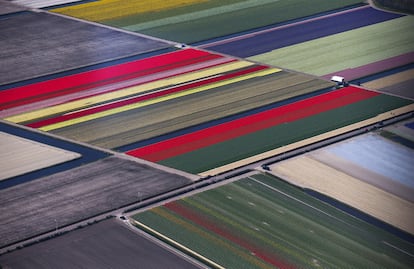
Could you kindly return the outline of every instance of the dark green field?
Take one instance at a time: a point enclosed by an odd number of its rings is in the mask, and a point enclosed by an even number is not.
[[[276,178],[263,175],[255,175],[221,187],[192,196],[133,216],[137,221],[146,225],[214,262],[228,268],[269,268],[273,267],[296,268],[411,268],[414,264],[414,247],[406,242],[378,228],[346,214],[305,194],[300,190]]]

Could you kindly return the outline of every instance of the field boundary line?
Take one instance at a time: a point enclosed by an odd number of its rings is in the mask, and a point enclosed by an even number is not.
[[[357,229],[358,229],[358,227],[348,223],[339,218],[324,211],[299,199],[274,187],[249,176],[248,178],[253,181],[259,184],[268,188],[273,191],[275,191],[291,199],[315,210],[325,215],[334,219],[347,225],[349,225]]]
[[[404,250],[389,243],[385,241],[383,241],[381,242],[388,246],[401,252],[409,256],[414,257],[414,255]]]
[[[231,163],[199,173],[198,175],[202,177],[215,176],[256,162],[290,151],[334,137],[342,134],[380,122],[400,115],[414,111],[414,104],[410,104],[402,107],[385,112],[371,118],[352,124],[318,135],[271,150]]]
[[[209,259],[194,251],[177,242],[166,236],[149,227],[144,224],[133,219],[131,219],[132,222],[146,231],[160,239],[165,242],[166,242],[174,247],[178,248],[178,249],[183,251],[200,260],[210,266],[212,266],[215,268],[221,269],[225,269],[225,268]]]

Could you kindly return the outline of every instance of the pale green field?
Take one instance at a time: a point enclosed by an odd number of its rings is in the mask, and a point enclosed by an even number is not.
[[[251,60],[321,76],[335,72],[364,65],[413,51],[414,47],[414,33],[413,29],[414,21],[414,17],[408,16],[345,32],[293,45],[248,58]]]

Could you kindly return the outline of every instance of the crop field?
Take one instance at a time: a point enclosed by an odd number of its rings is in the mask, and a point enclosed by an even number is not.
[[[184,43],[192,43],[219,37],[302,17],[313,15],[327,11],[361,3],[360,0],[329,1],[317,0],[311,2],[304,0],[291,0],[287,1],[267,0],[258,1],[248,0],[228,0],[224,1],[220,0],[207,1],[201,0],[149,1],[142,1],[130,1],[126,4],[120,5],[121,0],[104,0],[51,10],[55,12],[80,18],[99,22],[152,36]],[[274,10],[280,11],[275,14]]]
[[[219,268],[413,268],[414,186],[412,181],[414,126],[411,115],[414,110],[414,99],[410,93],[414,59],[412,17],[373,9],[362,0],[251,0],[41,1],[17,0],[28,7],[16,6],[9,0],[0,14],[0,53],[0,146],[4,152],[0,152],[0,252],[14,251],[0,256],[0,267],[122,267],[193,268],[202,265]],[[289,153],[303,151],[344,134],[367,131],[397,116],[409,120],[345,141],[269,165],[265,175],[252,166],[259,161],[272,160]],[[181,193],[191,188],[194,195],[143,211],[125,212],[161,200],[171,191]],[[237,168],[255,169],[244,178],[220,182],[218,187],[205,185],[217,183]],[[136,233],[154,236],[172,247],[160,248],[156,239],[151,242],[134,237]],[[70,233],[27,247],[27,239],[37,242],[50,233],[61,234],[66,230]],[[344,76],[351,84],[341,88],[329,79],[333,74]],[[131,217],[131,222],[119,218],[96,224],[95,220],[118,214]],[[198,264],[180,255],[176,248],[197,260]],[[360,218],[348,209],[365,214],[368,218]],[[335,200],[336,204],[322,202],[323,198]]]
[[[276,178],[263,175],[254,175],[212,190],[206,191],[147,211],[134,216],[135,224],[142,229],[154,234],[173,245],[187,247],[194,251],[197,256],[226,268],[343,268],[351,265],[356,268],[411,268],[414,262],[412,245],[376,227],[348,215],[307,195],[299,189],[291,186]]]
[[[285,47],[266,53],[248,58],[252,60],[308,73],[320,76],[377,62],[382,60],[412,52],[412,44],[414,40],[414,35],[410,29],[414,22],[413,16],[406,16],[352,30]],[[411,62],[414,59],[410,56]]]
[[[311,137],[349,125],[376,116],[381,113],[404,106],[412,105],[412,101],[384,95],[354,87],[347,87],[341,89],[261,112],[232,121],[149,145],[129,151],[128,154],[156,162],[192,173],[201,173],[215,168]]]
[[[335,144],[313,152],[290,159],[270,166],[271,173],[303,188],[311,189],[349,205],[411,234],[414,234],[414,205],[413,201],[414,193],[414,187],[412,179],[412,171],[414,156],[413,148],[406,147],[402,144],[394,142],[399,140],[394,136],[394,140],[389,140],[376,133],[371,133]],[[294,169],[298,166],[302,169]]]
[[[309,76],[223,56],[195,49],[184,49],[136,61],[64,77],[0,91],[0,107],[3,109],[0,114],[5,120],[25,125],[76,140],[107,148],[117,148],[200,124],[223,118],[280,101],[332,87],[332,83]]]
[[[248,57],[253,60],[321,76],[328,79],[333,75],[344,76],[347,80],[368,79],[370,75],[408,65],[414,63],[414,54],[412,50],[413,34],[405,34],[412,23],[412,16],[404,16],[400,14],[390,13],[374,9],[367,5],[362,6],[295,21],[287,24],[278,24],[254,31],[241,33],[207,41],[200,43],[200,47],[240,57]],[[395,85],[396,92],[402,92],[410,85]],[[409,97],[411,95],[401,95]]]
[[[214,51],[245,58],[270,52],[285,47],[336,34],[401,17],[401,15],[379,11],[368,6],[363,6],[336,12],[304,20],[300,20],[292,23],[279,25],[250,33],[242,34],[238,36],[206,41],[205,44],[201,44],[200,47]]]

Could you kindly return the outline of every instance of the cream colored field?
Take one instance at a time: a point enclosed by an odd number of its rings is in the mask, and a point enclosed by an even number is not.
[[[0,149],[1,147],[0,156],[0,181],[13,177],[61,163],[81,157],[81,155],[77,153],[68,151],[43,144],[6,133],[0,131]]]
[[[312,158],[308,155],[302,155],[302,156],[275,164],[270,167],[271,173],[301,187],[314,190],[333,198],[362,211],[383,221],[408,232],[414,235],[414,204],[406,200],[402,199],[379,188],[369,184],[354,177],[329,166]]]

